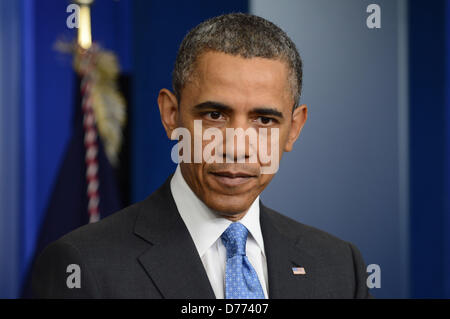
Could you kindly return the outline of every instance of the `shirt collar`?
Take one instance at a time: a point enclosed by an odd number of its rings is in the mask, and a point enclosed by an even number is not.
[[[181,217],[186,225],[201,258],[205,253],[217,240],[232,222],[227,219],[222,217],[208,207],[199,199],[186,182],[181,172],[180,165],[178,165],[174,175],[171,180],[170,185],[172,194]],[[259,205],[259,195],[252,204],[248,211],[240,221],[249,231],[250,235],[254,238],[264,255],[264,245],[260,225],[260,221],[259,216],[260,212]]]

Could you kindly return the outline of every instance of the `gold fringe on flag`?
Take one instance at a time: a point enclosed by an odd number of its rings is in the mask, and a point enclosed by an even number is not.
[[[83,69],[84,65],[83,61],[89,53],[92,57],[91,66],[88,71],[92,80],[92,87],[91,91],[92,101],[92,106],[94,111],[97,127],[105,148],[106,153],[111,164],[116,166],[118,162],[118,156],[122,143],[123,136],[122,129],[126,122],[126,104],[123,97],[117,88],[117,79],[119,72],[119,66],[116,56],[111,52],[102,50],[94,43],[87,51],[81,48],[77,49],[74,56],[74,67],[78,74],[82,75],[87,71]]]
[[[74,57],[73,64],[75,70],[82,78],[88,71],[92,82],[91,97],[92,95],[92,105],[94,112],[96,124],[106,152],[108,159],[113,166],[117,166],[119,161],[118,157],[123,140],[123,128],[127,121],[126,102],[122,95],[118,89],[117,80],[120,70],[118,61],[114,53],[102,49],[94,42],[90,48],[86,50],[75,44],[59,41],[55,46],[58,51],[66,53],[72,53]]]

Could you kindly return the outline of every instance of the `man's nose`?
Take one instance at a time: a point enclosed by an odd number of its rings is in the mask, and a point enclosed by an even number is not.
[[[257,138],[256,130],[250,125],[247,119],[243,118],[237,119],[230,123],[231,125],[227,127],[225,133],[224,137],[225,147],[225,152],[223,153],[224,161],[227,162],[245,162],[249,159],[252,154],[253,148]]]

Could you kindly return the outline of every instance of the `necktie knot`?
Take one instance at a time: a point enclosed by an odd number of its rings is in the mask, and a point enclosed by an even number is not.
[[[238,222],[234,222],[227,228],[221,236],[222,243],[223,243],[227,251],[227,257],[230,258],[236,255],[246,256],[246,244],[248,233],[247,228],[242,224]]]

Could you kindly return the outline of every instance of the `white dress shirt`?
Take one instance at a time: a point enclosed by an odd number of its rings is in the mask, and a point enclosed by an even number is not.
[[[225,295],[225,279],[226,257],[226,249],[223,244],[220,237],[232,222],[216,213],[204,204],[195,194],[187,184],[181,172],[179,164],[170,184],[172,194],[179,212],[193,240],[206,272],[213,290],[217,299],[224,299]],[[246,246],[246,254],[257,274],[266,298],[268,298],[268,289],[267,266],[263,238],[261,233],[259,216],[260,212],[259,205],[259,195],[252,204],[245,216],[240,221],[249,231]]]

